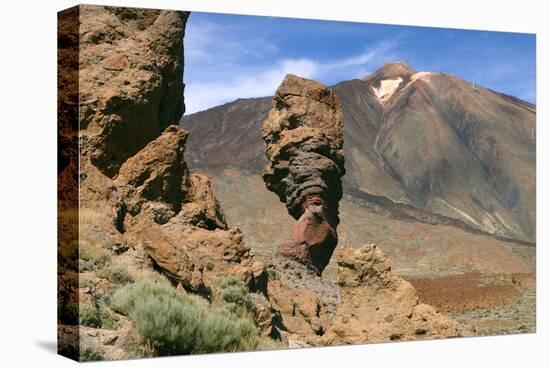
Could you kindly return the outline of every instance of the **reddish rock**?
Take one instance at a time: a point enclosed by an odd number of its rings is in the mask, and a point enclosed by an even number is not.
[[[263,177],[268,189],[276,193],[286,205],[288,211],[297,221],[290,240],[282,244],[277,251],[279,255],[290,257],[312,266],[320,274],[326,266],[338,242],[336,229],[339,222],[338,213],[338,203],[342,196],[341,178],[344,173],[343,140],[343,120],[341,106],[334,94],[325,86],[317,82],[292,75],[287,75],[277,90],[273,99],[273,107],[262,127],[262,136],[266,144],[266,153],[269,163],[264,170]]]

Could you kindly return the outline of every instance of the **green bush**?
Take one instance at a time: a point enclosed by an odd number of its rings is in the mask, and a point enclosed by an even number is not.
[[[81,275],[79,278],[79,287],[82,288],[89,288],[93,286],[94,284],[92,280],[88,278],[86,278]]]
[[[212,270],[213,270],[215,265],[213,261],[209,259],[207,259],[204,261],[204,265],[206,269],[211,271]]]
[[[97,273],[100,278],[109,279],[112,283],[119,284],[125,284],[133,282],[133,278],[125,268],[119,265],[115,265],[117,266],[112,266],[106,267],[102,269]]]
[[[218,279],[218,288],[214,295],[215,301],[225,304],[227,309],[233,312],[246,312],[251,311],[254,305],[247,288],[241,281],[234,277],[228,276],[230,277],[223,277]]]
[[[79,324],[85,326],[96,328],[101,328],[113,330],[118,328],[117,319],[111,315],[111,314],[104,306],[100,305],[95,306],[95,305],[83,303],[79,305]]]
[[[214,307],[198,297],[181,294],[169,285],[143,280],[125,286],[116,291],[112,300],[112,307],[123,314],[128,315],[144,344],[152,345],[156,355],[168,355],[247,350],[256,348],[259,340],[256,327],[249,319],[242,318],[228,312],[222,308]]]

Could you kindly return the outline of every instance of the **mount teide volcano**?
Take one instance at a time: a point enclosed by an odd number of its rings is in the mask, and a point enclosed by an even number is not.
[[[341,242],[353,245],[374,241],[396,260],[397,271],[414,273],[438,269],[465,269],[518,272],[524,271],[525,264],[510,250],[524,247],[513,243],[535,243],[535,152],[536,114],[534,105],[443,73],[417,72],[403,62],[389,63],[363,79],[344,81],[331,87],[342,102],[344,118],[344,146],[347,174],[343,177],[344,197],[341,207]],[[265,189],[260,174],[266,162],[260,128],[271,106],[271,97],[238,100],[184,117],[180,124],[190,132],[186,159],[193,170],[206,172],[212,177],[214,188],[232,225],[239,226],[250,244],[261,254],[263,250],[272,251],[284,238],[277,232],[278,224],[288,225],[289,219],[274,195]]]

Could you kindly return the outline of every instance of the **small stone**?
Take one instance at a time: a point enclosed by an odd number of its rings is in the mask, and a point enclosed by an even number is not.
[[[115,343],[118,339],[118,335],[107,335],[103,340],[103,344],[106,345],[114,345]]]
[[[103,60],[102,65],[105,69],[109,70],[120,71],[126,69],[130,67],[130,64],[128,59],[125,55],[119,54],[115,54],[110,56],[109,56]]]

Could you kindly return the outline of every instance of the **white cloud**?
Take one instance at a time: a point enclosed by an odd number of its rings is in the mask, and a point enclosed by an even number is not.
[[[258,71],[241,69],[241,75],[235,75],[228,71],[228,78],[219,78],[214,81],[205,82],[197,81],[190,82],[186,87],[185,97],[186,103],[186,114],[194,113],[218,105],[232,101],[238,98],[246,98],[272,95],[286,74],[294,74],[302,77],[322,80],[328,76],[342,75],[342,80],[366,76],[370,71],[390,59],[390,52],[393,47],[393,42],[383,42],[370,50],[348,58],[339,59],[326,63],[320,63],[307,58],[293,59],[283,59],[275,62],[273,67]]]
[[[185,55],[186,61],[184,78],[186,82],[185,98],[186,102],[186,115],[238,99],[272,95],[287,73],[330,83],[364,76],[388,60],[391,51],[395,46],[398,39],[386,40],[370,47],[357,55],[321,62],[308,58],[285,58],[280,56],[281,52],[274,37],[252,32],[248,28],[239,30],[238,25],[221,25],[216,23],[197,19],[188,23],[185,41]]]
[[[221,80],[214,82],[208,82],[204,83],[198,82],[189,83],[186,87],[185,93],[186,115],[199,111],[240,98],[245,98],[272,95],[286,74],[293,74],[308,78],[314,78],[317,74],[319,70],[319,65],[314,61],[307,59],[284,59],[276,63],[274,68],[265,70],[258,72],[251,71],[245,75],[233,77],[227,80]]]

